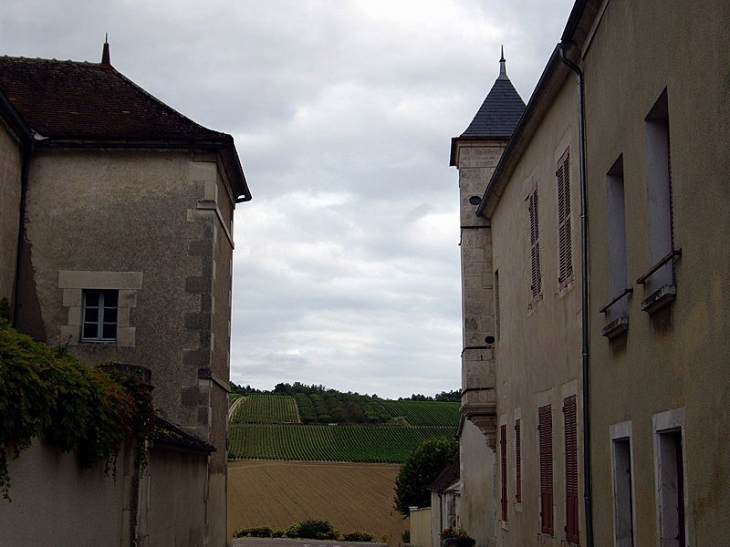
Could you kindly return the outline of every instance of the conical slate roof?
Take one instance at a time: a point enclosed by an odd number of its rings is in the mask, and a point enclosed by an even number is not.
[[[500,61],[500,73],[489,93],[467,129],[462,133],[461,138],[478,137],[499,137],[510,138],[525,108],[525,104],[513,86],[506,73],[506,62],[503,55]]]

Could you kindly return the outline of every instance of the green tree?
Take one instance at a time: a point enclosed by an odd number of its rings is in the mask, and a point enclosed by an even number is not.
[[[420,444],[405,460],[396,478],[395,485],[395,508],[405,516],[409,515],[409,506],[430,507],[430,494],[428,487],[451,461],[458,450],[458,440],[445,437],[435,437]]]

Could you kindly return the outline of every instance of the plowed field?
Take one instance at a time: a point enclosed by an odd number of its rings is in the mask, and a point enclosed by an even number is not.
[[[406,528],[406,522],[394,507],[394,482],[400,466],[396,464],[371,464],[246,460],[228,462],[228,526],[230,535],[238,528],[261,526],[283,529],[296,522],[308,519],[327,519],[339,532],[365,531],[374,534],[378,542],[384,535],[390,546],[402,544],[402,533]]]

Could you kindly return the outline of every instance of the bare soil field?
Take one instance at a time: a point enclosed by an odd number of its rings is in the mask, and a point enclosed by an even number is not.
[[[386,540],[390,547],[402,544],[402,533],[407,527],[407,522],[394,507],[394,483],[400,466],[396,464],[371,464],[253,460],[228,462],[228,528],[230,537],[236,529],[257,526],[266,526],[283,530],[293,523],[308,519],[328,520],[340,533],[363,531],[373,533],[376,542]]]

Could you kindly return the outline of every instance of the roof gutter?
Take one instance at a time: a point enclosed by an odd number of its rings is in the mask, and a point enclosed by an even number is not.
[[[580,181],[581,224],[581,299],[582,363],[582,413],[583,431],[584,507],[586,523],[586,547],[594,547],[592,503],[591,468],[590,407],[589,357],[588,290],[588,241],[587,188],[586,174],[585,109],[584,84],[583,72],[578,66],[567,58],[566,49],[572,44],[561,41],[559,48],[561,61],[578,76],[578,106]]]

